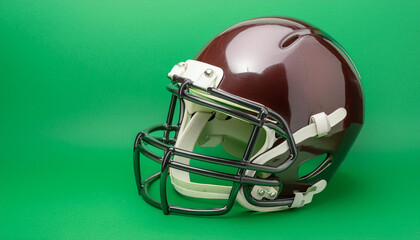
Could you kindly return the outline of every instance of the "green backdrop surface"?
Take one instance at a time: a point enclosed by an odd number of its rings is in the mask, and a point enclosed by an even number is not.
[[[420,44],[420,1],[86,1],[8,1],[0,0],[0,239],[269,239],[420,239],[420,234]],[[190,58],[212,37],[230,25],[249,18],[274,15],[294,17],[308,22],[324,30],[342,44],[352,58],[361,74],[365,97],[365,124],[358,140],[324,192],[316,196],[311,204],[301,209],[265,214],[248,212],[237,206],[232,214],[220,217],[193,217],[174,215],[164,216],[161,211],[148,205],[137,195],[132,166],[132,144],[137,131],[164,121],[170,96],[165,87],[168,82],[165,75],[175,63]]]

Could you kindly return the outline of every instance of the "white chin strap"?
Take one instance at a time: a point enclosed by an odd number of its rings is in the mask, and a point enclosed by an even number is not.
[[[171,168],[170,173],[171,180],[174,187],[178,192],[184,195],[197,198],[214,199],[228,199],[231,190],[230,186],[197,183],[190,181],[190,176],[189,172]],[[293,135],[296,145],[309,138],[316,137],[321,137],[327,135],[329,131],[346,117],[347,113],[344,108],[339,108],[330,114],[319,113],[312,116],[308,125],[296,131]],[[183,121],[175,146],[175,147],[189,151],[193,150],[200,135],[205,126],[213,113],[199,111],[194,114],[189,121]],[[288,143],[285,141],[277,146],[267,151],[267,149],[271,147],[273,142],[267,134],[266,141],[263,147],[253,156],[259,156],[251,158],[251,162],[262,165],[277,156],[284,154],[289,148]],[[307,189],[305,193],[295,191],[295,197],[293,202],[291,208],[301,207],[311,202],[313,195],[322,191],[326,186],[326,180],[320,180]],[[286,206],[274,207],[260,207],[250,204],[246,199],[244,195],[243,189],[240,189],[236,200],[244,207],[254,211],[276,211],[290,208]],[[173,160],[184,164],[189,165],[191,159],[179,156],[175,156]],[[273,192],[277,195],[277,189],[273,187],[265,187],[255,186],[254,188],[262,188],[269,193]],[[247,170],[244,175],[253,177],[255,175],[255,171]],[[251,194],[256,198],[253,194],[254,189]]]

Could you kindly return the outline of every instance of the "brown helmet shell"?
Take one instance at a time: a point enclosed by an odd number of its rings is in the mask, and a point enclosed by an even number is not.
[[[299,154],[294,164],[284,172],[275,175],[283,184],[283,190],[280,196],[293,196],[293,190],[304,191],[308,187],[320,179],[328,180],[343,160],[359,132],[363,121],[363,94],[359,75],[351,60],[341,46],[321,30],[301,21],[286,18],[274,17],[268,17],[244,21],[229,28],[218,35],[196,55],[195,59],[222,68],[224,72],[224,76],[218,88],[230,93],[262,104],[280,114],[288,123],[293,133],[307,125],[311,116],[321,112],[328,114],[343,106],[347,111],[347,115],[343,122],[335,126],[327,136],[320,138],[311,138],[298,145]],[[316,170],[308,177],[298,178],[298,168],[304,162],[327,152],[324,168]],[[282,158],[272,160],[267,164],[275,166],[282,163]]]

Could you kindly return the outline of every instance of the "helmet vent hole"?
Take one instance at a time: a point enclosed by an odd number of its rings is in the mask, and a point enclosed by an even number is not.
[[[291,45],[299,39],[300,35],[296,34],[295,34],[293,35],[292,35],[287,38],[282,42],[280,46],[281,48],[285,48]]]
[[[326,153],[313,158],[306,161],[301,164],[298,170],[298,176],[300,180],[309,179],[307,178],[313,177],[319,174],[325,170],[331,163],[332,158],[329,156],[331,155]]]

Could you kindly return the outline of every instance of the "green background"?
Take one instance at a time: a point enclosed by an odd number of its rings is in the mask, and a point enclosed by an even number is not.
[[[420,1],[151,1],[8,1],[0,0],[0,239],[246,239],[322,238],[331,239],[420,239],[420,80]],[[248,212],[239,207],[231,214],[220,217],[194,217],[174,215],[164,216],[161,211],[148,205],[137,195],[132,166],[132,144],[137,131],[164,121],[170,96],[165,87],[168,82],[165,76],[174,64],[192,57],[212,37],[229,26],[245,19],[272,15],[288,16],[301,19],[323,29],[344,46],[360,71],[365,95],[365,125],[351,152],[323,193],[315,197],[313,203],[302,209],[265,214]]]

